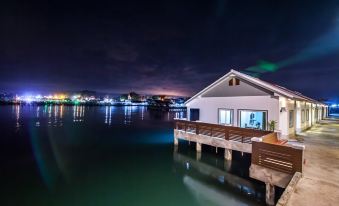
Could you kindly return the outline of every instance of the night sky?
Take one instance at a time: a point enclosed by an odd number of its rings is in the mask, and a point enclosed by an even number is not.
[[[236,0],[202,1],[118,1],[58,1],[28,1],[4,3],[0,4],[0,91],[17,92],[42,92],[71,91],[87,89],[103,92],[118,93],[133,91],[144,93],[158,93],[182,95],[192,95],[208,85],[232,69],[243,71],[256,65],[255,74],[267,81],[298,91],[315,98],[336,98],[339,94],[339,1],[291,1],[287,0],[247,1]],[[265,65],[262,61],[270,62],[269,66],[274,69],[265,70]]]

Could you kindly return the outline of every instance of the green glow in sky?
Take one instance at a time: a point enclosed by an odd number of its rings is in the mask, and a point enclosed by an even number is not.
[[[274,72],[278,70],[279,68],[280,67],[276,64],[268,61],[263,60],[259,60],[261,61],[258,61],[257,65],[247,68],[246,71],[250,72],[259,73]]]
[[[258,61],[256,65],[250,67],[245,70],[253,76],[259,76],[262,74],[269,72],[275,72],[280,69],[301,63],[309,61],[314,61],[314,60],[339,51],[339,41],[337,40],[339,35],[339,26],[337,26],[332,29],[312,42],[305,48],[301,50],[295,55],[283,60],[273,63],[268,61],[262,60]]]

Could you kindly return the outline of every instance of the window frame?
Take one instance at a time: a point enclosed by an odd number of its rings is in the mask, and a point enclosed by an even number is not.
[[[265,125],[262,130],[267,131],[268,125],[268,110],[264,110],[248,109],[238,109],[237,112],[237,119],[238,127],[242,128],[241,127],[241,111],[254,112],[261,112],[265,113]]]
[[[224,108],[218,108],[217,112],[218,124],[221,125],[225,125],[232,126],[234,122],[234,109]],[[230,124],[224,124],[220,123],[220,110],[230,111]]]

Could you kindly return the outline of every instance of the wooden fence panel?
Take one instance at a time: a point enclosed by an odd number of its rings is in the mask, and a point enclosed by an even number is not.
[[[294,148],[284,145],[278,145],[262,142],[252,142],[252,163],[258,165],[289,174],[293,174],[296,172],[302,172],[302,166],[303,150]]]

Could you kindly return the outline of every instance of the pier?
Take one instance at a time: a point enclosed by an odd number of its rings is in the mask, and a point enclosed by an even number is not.
[[[305,161],[302,178],[293,187],[284,198],[281,197],[277,205],[280,206],[306,206],[310,205],[325,206],[338,205],[339,199],[339,160],[339,119],[327,119],[320,122],[320,123],[304,133],[299,134],[300,139],[302,137],[307,149],[305,152]]]
[[[207,145],[219,148],[223,148],[225,152],[224,156],[226,160],[232,160],[232,151],[237,151],[251,154],[251,165],[249,169],[250,177],[266,183],[266,203],[269,205],[274,205],[275,193],[275,186],[286,188],[295,174],[303,173],[303,156],[305,147],[303,145],[290,143],[286,140],[280,140],[277,133],[268,131],[243,128],[213,124],[196,121],[189,121],[180,119],[176,119],[174,129],[174,143],[177,148],[180,139],[196,143],[197,160],[201,157],[202,149],[202,145]]]

